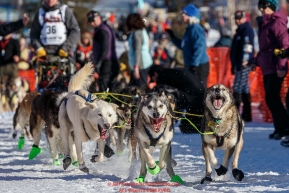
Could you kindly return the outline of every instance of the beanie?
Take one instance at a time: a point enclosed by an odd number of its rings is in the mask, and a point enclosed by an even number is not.
[[[278,6],[278,0],[259,0],[258,5],[259,9],[261,7],[265,8],[268,7],[274,11],[276,11]]]
[[[199,9],[192,4],[190,4],[188,5],[182,9],[182,13],[188,15],[190,17],[197,17],[197,18],[199,17],[199,13],[200,13]]]

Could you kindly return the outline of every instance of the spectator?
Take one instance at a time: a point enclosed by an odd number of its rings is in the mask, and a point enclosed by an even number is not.
[[[144,85],[147,85],[148,81],[148,71],[149,67],[153,64],[152,58],[149,51],[149,37],[147,32],[145,28],[145,24],[140,15],[135,13],[128,15],[126,23],[128,31],[130,32],[130,36],[128,40],[129,44],[129,60],[130,68],[133,69],[131,73],[131,76],[130,85],[135,85],[140,87]]]
[[[7,34],[0,42],[1,51],[0,60],[0,83],[4,85],[5,85],[5,89],[9,86],[13,87],[14,81],[18,76],[18,69],[17,64],[19,61],[20,54],[19,41],[14,39],[12,39],[12,34]]]
[[[244,121],[248,122],[252,121],[251,110],[251,105],[250,90],[248,81],[249,77],[249,74],[251,70],[251,66],[250,62],[254,57],[254,33],[253,29],[247,21],[245,12],[239,10],[235,12],[235,22],[238,27],[234,36],[231,49],[230,56],[231,61],[232,65],[232,74],[235,74],[233,89],[233,94],[237,108],[239,109],[241,101],[243,104],[243,108],[242,117]]]
[[[287,59],[280,59],[276,57],[272,51],[276,48],[289,48],[289,42],[287,28],[287,17],[280,11],[276,11],[278,3],[278,0],[259,0],[258,7],[262,14],[261,20],[257,20],[259,29],[258,31],[258,35],[260,51],[258,53],[256,60],[256,65],[260,66],[263,74],[263,77],[266,100],[267,105],[271,112],[275,129],[274,133],[270,134],[268,138],[279,140],[284,136],[289,134],[289,118],[287,113],[281,101],[280,92],[281,86],[284,79],[288,71]]]
[[[0,36],[5,36],[22,28],[27,25],[29,21],[29,17],[25,14],[24,14],[22,19],[19,20],[15,22],[13,22],[6,24],[1,24],[0,27]]]
[[[206,52],[206,36],[204,30],[199,23],[199,10],[192,4],[189,5],[182,9],[182,16],[183,22],[187,24],[186,30],[182,40],[178,39],[170,29],[166,29],[171,37],[172,41],[178,48],[182,49],[185,68],[167,69],[163,69],[159,67],[153,67],[150,71],[150,75],[153,81],[154,79],[159,84],[165,84],[179,89],[180,94],[177,96],[179,109],[187,109],[187,112],[195,114],[203,114],[203,100],[207,86],[207,78],[209,71],[209,58]],[[188,133],[194,132],[186,121],[182,121],[180,125],[181,132]],[[190,117],[191,121],[199,127],[200,127],[200,117]]]
[[[170,68],[170,59],[164,47],[160,45],[155,49],[155,52],[153,56],[153,64],[156,65],[161,65],[168,68],[169,66]]]
[[[30,51],[27,47],[26,44],[26,40],[23,36],[21,39],[20,37],[20,62],[18,64],[18,69],[21,70],[26,70],[30,68],[29,62],[28,58],[29,60]]]
[[[58,0],[44,0],[42,6],[37,13],[34,18],[31,29],[30,36],[31,40],[31,44],[35,50],[37,58],[49,57],[54,56],[59,56],[63,58],[69,58],[70,61],[72,61],[69,66],[69,74],[74,74],[74,62],[73,58],[68,54],[72,51],[72,47],[76,45],[80,38],[80,30],[77,22],[73,12],[69,9],[67,5],[62,3],[62,1]]]
[[[213,47],[229,47],[229,48],[231,47],[232,39],[231,39],[229,31],[225,25],[224,19],[222,18],[220,18],[219,21],[219,26],[220,38],[215,44]]]
[[[116,53],[116,47],[115,43],[116,39],[113,31],[106,23],[102,21],[102,18],[99,12],[93,11],[87,12],[88,23],[94,28],[93,45],[93,56],[95,64],[95,70],[99,76],[99,91],[107,91],[108,87],[112,91],[112,82],[117,76],[119,72],[119,65]]]
[[[91,62],[92,60],[92,48],[93,50],[92,38],[91,34],[87,32],[84,32],[81,36],[81,40],[78,44],[75,52],[76,64],[77,71],[78,70],[82,67],[88,62]]]

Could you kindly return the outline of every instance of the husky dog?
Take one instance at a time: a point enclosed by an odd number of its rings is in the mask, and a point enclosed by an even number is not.
[[[60,127],[58,117],[59,108],[61,103],[64,99],[68,93],[61,91],[45,90],[42,94],[38,96],[33,100],[31,113],[30,118],[30,131],[33,137],[34,143],[29,155],[29,159],[35,158],[41,151],[39,145],[41,136],[41,132],[43,127],[49,143],[51,156],[55,165],[59,165],[61,164],[58,158],[58,149],[63,149],[59,134],[60,133],[59,129]],[[91,70],[92,64],[87,64],[77,72],[77,74],[72,77],[69,84],[72,88],[76,90],[86,88],[87,83],[88,79],[87,74],[90,74]]]
[[[18,106],[18,105],[22,100],[26,94],[29,90],[29,85],[28,81],[19,77],[12,82],[8,84],[6,90],[4,84],[1,84],[0,89],[2,92],[1,100],[3,111],[10,111],[15,112]]]
[[[127,95],[129,96],[115,96],[120,100],[116,100],[114,101],[118,106],[117,111],[118,119],[117,123],[118,127],[114,129],[110,130],[110,139],[113,145],[116,145],[116,150],[118,155],[119,154],[120,155],[124,153],[124,145],[123,141],[125,137],[128,137],[128,142],[127,142],[130,149],[130,154],[129,159],[131,162],[132,156],[131,141],[129,136],[131,136],[131,132],[133,132],[132,125],[134,124],[133,121],[133,117],[136,112],[137,108],[136,104],[137,102],[138,97],[141,95],[142,91],[136,87],[132,86],[124,89],[120,92],[120,94]],[[115,140],[114,133],[115,131],[117,135],[117,140]]]
[[[243,142],[244,122],[241,120],[239,112],[235,105],[233,97],[229,89],[221,84],[217,84],[207,89],[204,101],[204,107],[205,107],[201,130],[206,134],[202,135],[202,147],[203,155],[205,159],[206,169],[206,176],[201,181],[201,185],[206,181],[212,181],[211,176],[212,171],[211,164],[215,169],[218,176],[225,175],[228,170],[228,166],[230,158],[234,153],[234,158],[232,164],[232,174],[236,180],[241,181],[244,177],[244,173],[238,169],[238,161],[241,150],[243,146]],[[225,151],[222,165],[219,164],[214,154],[214,150],[217,148],[223,149]]]
[[[17,134],[17,131],[20,125],[21,130],[21,134],[20,138],[18,142],[18,149],[20,149],[21,150],[24,146],[24,139],[25,133],[27,137],[32,140],[32,136],[30,132],[27,127],[29,126],[29,122],[31,111],[31,109],[32,103],[35,98],[36,97],[40,95],[40,93],[36,91],[35,92],[29,93],[26,94],[22,101],[18,106],[13,117],[13,130],[14,130],[13,134],[13,138],[16,138]]]
[[[163,91],[158,93],[146,94],[140,97],[139,102],[139,107],[136,116],[136,122],[134,130],[136,138],[137,138],[140,150],[141,165],[140,176],[135,181],[143,183],[148,170],[152,175],[159,173],[166,165],[166,169],[173,182],[183,183],[182,179],[177,175],[175,175],[171,162],[172,155],[171,154],[171,142],[173,138],[174,134],[174,130],[172,121],[172,117],[173,113],[170,103],[171,102],[167,96]],[[159,160],[155,162],[156,161],[152,158],[152,154],[156,146],[160,147],[160,151]],[[146,165],[149,165],[147,170]]]
[[[104,158],[105,139],[108,137],[107,132],[117,121],[116,109],[117,105],[95,98],[92,99],[90,94],[85,90],[79,90],[74,81],[70,81],[68,88],[69,93],[67,94],[66,98],[61,104],[58,116],[60,125],[60,132],[64,148],[65,157],[63,161],[63,167],[65,171],[73,160],[75,164],[76,158],[79,165],[80,170],[86,173],[89,173],[89,169],[85,165],[82,152],[82,143],[91,140],[98,142],[99,154],[97,157],[93,157],[94,161],[101,163]],[[90,77],[93,72],[93,68],[87,65],[82,68],[87,68],[87,70],[80,73],[81,69],[76,75],[72,76],[72,80],[87,79],[85,84],[86,88],[92,83]],[[85,94],[88,97],[84,97]]]

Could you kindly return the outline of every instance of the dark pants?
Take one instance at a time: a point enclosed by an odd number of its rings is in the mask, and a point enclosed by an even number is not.
[[[283,105],[281,101],[280,95],[280,91],[282,83],[284,79],[285,78],[278,78],[276,72],[275,74],[271,74],[263,76],[264,83],[265,95],[266,103],[271,112],[273,119],[274,126],[277,133],[285,134],[285,129],[289,129],[289,117],[284,106]]]
[[[177,88],[179,92],[176,97],[177,99],[177,107],[180,109],[186,109],[188,113],[200,115],[203,115],[204,106],[203,108],[203,102],[207,87],[207,79],[209,72],[209,63],[204,63],[197,67],[193,68],[185,67],[187,68],[166,69],[162,69],[158,74],[158,79],[157,84],[165,84]],[[200,129],[201,119],[199,116],[185,116],[188,118]],[[183,132],[191,132],[192,128],[186,121],[182,121],[180,127]]]
[[[117,76],[119,72],[119,64],[117,60],[112,60],[110,61],[103,61],[103,63],[101,65],[99,75],[99,90],[100,92],[104,92],[107,91],[108,87],[111,90],[113,86],[113,81]]]
[[[148,84],[148,69],[140,69],[139,71],[140,77],[139,79],[135,79],[133,75],[134,71],[131,71],[131,77],[130,81],[129,86],[136,86],[140,88],[143,87],[143,86]]]

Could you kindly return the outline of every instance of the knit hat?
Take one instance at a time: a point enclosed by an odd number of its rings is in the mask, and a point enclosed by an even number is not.
[[[259,0],[258,5],[259,10],[261,8],[266,9],[264,8],[268,7],[274,11],[276,11],[278,6],[278,0]]]
[[[192,4],[190,4],[188,5],[182,9],[182,14],[185,14],[189,16],[190,17],[197,17],[197,18],[199,17],[199,13],[200,13],[199,9]]]

